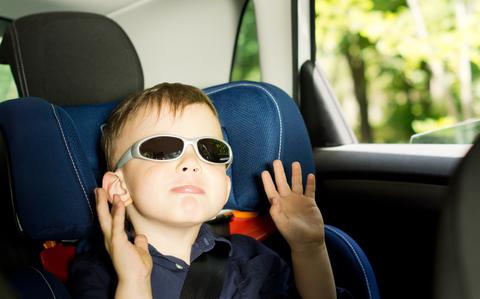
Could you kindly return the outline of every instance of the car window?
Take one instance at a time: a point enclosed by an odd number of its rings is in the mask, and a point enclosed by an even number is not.
[[[433,1],[403,0],[384,1],[372,0],[346,0],[342,1],[316,0],[316,31],[317,63],[325,72],[334,89],[349,122],[361,142],[390,143],[408,143],[412,135],[430,132],[466,121],[480,117],[480,36],[475,32],[480,25],[480,1],[462,1],[440,0]],[[435,139],[428,142],[454,142],[455,138]],[[475,130],[476,126],[466,126]]]
[[[5,101],[3,100],[9,99],[18,98],[18,94],[11,71],[10,67],[7,65],[0,64],[0,102]],[[1,43],[5,30],[8,25],[10,21],[0,18],[0,43]]]
[[[256,81],[261,81],[259,58],[258,38],[257,37],[255,14],[253,1],[249,0],[247,4],[241,22],[237,38],[232,66],[231,81],[247,80]]]

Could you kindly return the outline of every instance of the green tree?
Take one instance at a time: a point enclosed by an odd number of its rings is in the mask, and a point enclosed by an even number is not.
[[[360,120],[354,124],[360,127],[361,141],[369,141],[373,139],[378,142],[407,142],[409,134],[415,132],[412,123],[423,121],[445,124],[446,116],[454,122],[480,114],[479,105],[473,99],[480,96],[479,80],[480,36],[473,31],[480,26],[480,5],[479,1],[453,0],[419,1],[415,0],[401,1],[345,0],[334,1],[326,0],[317,0],[316,37],[319,60],[324,55],[332,57],[336,64],[344,58],[348,61],[349,73],[342,73],[343,80],[351,80],[354,87],[354,97],[357,102]],[[369,133],[368,127],[373,127],[373,134]]]
[[[253,1],[249,0],[243,16],[242,22],[240,26],[232,69],[231,81],[246,80],[257,81],[261,81],[260,70],[259,55],[258,40],[256,28],[256,22]]]

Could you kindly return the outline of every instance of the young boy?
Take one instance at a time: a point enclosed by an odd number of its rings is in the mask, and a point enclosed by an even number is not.
[[[114,288],[115,298],[178,298],[191,262],[221,242],[231,247],[221,298],[280,298],[289,296],[289,269],[278,255],[257,241],[244,236],[234,235],[229,239],[217,237],[202,224],[217,215],[228,199],[231,183],[225,171],[232,160],[231,148],[223,141],[221,127],[214,107],[206,95],[196,88],[187,85],[163,83],[125,99],[113,112],[103,130],[103,143],[109,169],[103,178],[102,188],[96,189],[98,219],[104,235],[104,241],[116,273],[117,281],[107,266],[91,260],[77,263],[73,268],[73,279],[76,283],[75,296],[86,298],[108,298]],[[270,213],[277,227],[290,246],[296,287],[302,298],[336,298],[336,291],[324,238],[323,218],[315,202],[315,180],[313,174],[308,175],[305,191],[302,186],[301,168],[298,162],[292,164],[292,188],[288,185],[282,164],[279,160],[273,162],[275,185],[267,170],[261,174],[264,188],[271,205]],[[129,240],[124,228],[126,214],[136,233],[133,242]],[[110,212],[108,202],[113,206]]]

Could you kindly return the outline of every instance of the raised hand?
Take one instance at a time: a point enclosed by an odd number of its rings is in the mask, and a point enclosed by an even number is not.
[[[315,201],[315,178],[313,174],[308,174],[305,193],[303,189],[301,168],[300,163],[296,162],[292,163],[292,187],[289,186],[281,160],[276,160],[273,162],[275,185],[269,172],[267,171],[262,172],[262,179],[265,191],[271,204],[270,213],[272,218],[280,232],[288,242],[292,250],[301,250],[308,248],[320,246],[324,246],[324,224],[322,216],[318,207]]]
[[[95,189],[96,199],[96,208],[99,221],[104,237],[105,246],[111,258],[118,277],[118,282],[116,298],[146,298],[151,297],[151,289],[150,276],[152,269],[152,259],[148,250],[148,242],[146,236],[142,235],[136,235],[133,243],[130,242],[124,229],[125,219],[125,208],[124,204],[117,195],[114,195],[111,212],[108,206],[108,195],[105,189],[101,188]]]

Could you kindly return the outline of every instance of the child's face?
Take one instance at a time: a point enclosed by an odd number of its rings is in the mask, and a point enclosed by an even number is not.
[[[160,222],[178,226],[185,226],[201,223],[215,216],[224,205],[228,197],[230,189],[230,180],[226,173],[226,165],[215,165],[204,162],[197,156],[193,148],[190,144],[179,159],[172,161],[148,161],[141,159],[132,159],[116,172],[124,183],[126,189],[133,203],[133,211],[129,211],[129,215],[134,225],[139,221]],[[194,104],[185,107],[183,111],[174,116],[169,107],[163,107],[158,115],[156,110],[151,111],[141,111],[131,120],[127,123],[117,141],[115,155],[117,159],[135,142],[145,137],[158,134],[171,134],[189,138],[204,136],[210,136],[223,139],[219,122],[209,107],[203,104]]]

